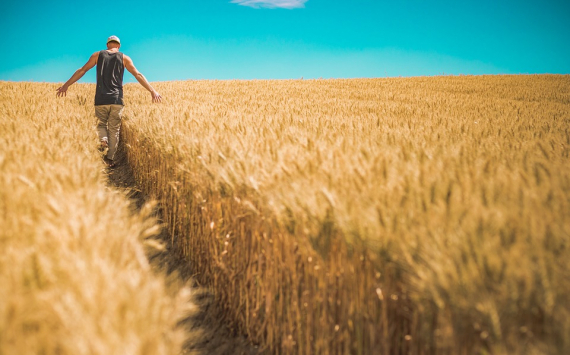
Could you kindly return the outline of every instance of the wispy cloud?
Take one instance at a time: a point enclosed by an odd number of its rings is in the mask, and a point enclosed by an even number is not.
[[[231,3],[235,3],[239,5],[252,7],[253,8],[283,8],[288,9],[301,8],[305,8],[305,3],[309,0],[232,0]]]

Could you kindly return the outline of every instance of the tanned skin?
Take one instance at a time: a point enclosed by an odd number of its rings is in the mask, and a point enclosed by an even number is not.
[[[76,71],[67,82],[57,89],[56,97],[61,97],[66,96],[67,90],[68,88],[82,77],[92,68],[97,65],[97,63],[99,52],[94,52],[85,65]],[[126,55],[123,54],[123,63],[125,67],[137,80],[142,86],[150,92],[153,102],[160,103],[162,99],[160,95],[149,83],[142,73],[139,72],[134,65],[132,59]],[[120,45],[119,43],[112,41],[107,44],[107,51],[110,53],[115,53],[119,51]]]

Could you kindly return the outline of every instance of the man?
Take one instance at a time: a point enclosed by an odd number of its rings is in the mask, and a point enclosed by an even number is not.
[[[116,36],[110,36],[107,40],[107,50],[103,50],[93,53],[86,64],[75,72],[67,82],[57,89],[57,97],[66,96],[67,89],[97,64],[97,84],[95,98],[95,115],[98,120],[97,130],[100,143],[99,147],[100,151],[108,150],[104,160],[110,168],[115,167],[114,157],[118,145],[122,111],[124,106],[123,99],[123,76],[125,67],[136,79],[139,83],[151,93],[153,102],[161,102],[161,96],[149,83],[143,75],[135,67],[131,58],[119,51],[120,47],[120,39]]]

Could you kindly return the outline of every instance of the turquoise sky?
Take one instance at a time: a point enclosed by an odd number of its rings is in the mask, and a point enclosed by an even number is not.
[[[60,0],[56,1],[3,1],[0,16],[0,44],[4,51],[0,56],[0,80],[63,82],[96,51],[105,48],[106,38],[113,34],[122,38],[121,50],[130,56],[139,70],[151,81],[198,79],[248,79],[335,78],[418,76],[449,74],[483,74],[570,73],[570,1],[541,1],[479,0],[475,1],[363,0],[273,0],[99,1],[89,2]],[[94,82],[96,73],[92,69],[81,81]],[[131,74],[125,74],[125,82],[135,81]]]

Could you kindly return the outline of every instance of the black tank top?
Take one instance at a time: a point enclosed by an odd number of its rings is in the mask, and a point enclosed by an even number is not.
[[[124,105],[123,100],[123,77],[124,73],[123,54],[122,52],[109,53],[106,49],[99,52],[97,64],[97,84],[95,98],[95,105],[104,105],[113,104]]]

